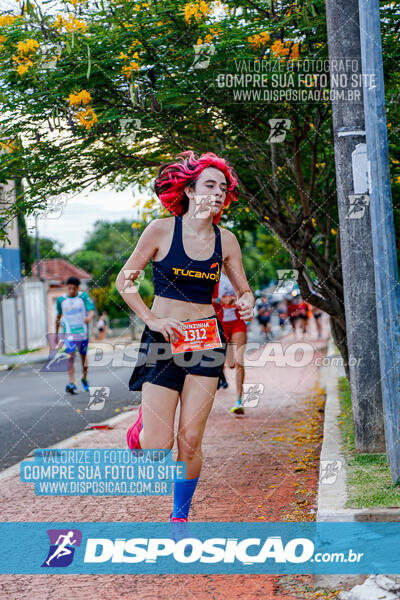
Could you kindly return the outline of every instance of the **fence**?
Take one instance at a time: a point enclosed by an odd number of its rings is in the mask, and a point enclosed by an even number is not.
[[[46,345],[47,321],[47,303],[46,299],[47,289],[47,283],[34,279],[24,279],[20,283],[9,286],[6,294],[0,295],[0,353],[14,353],[26,350],[32,350]]]

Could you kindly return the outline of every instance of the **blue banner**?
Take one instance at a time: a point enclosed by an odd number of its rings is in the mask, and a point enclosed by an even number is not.
[[[19,281],[21,280],[21,269],[20,250],[13,248],[0,248],[0,283],[9,283]]]
[[[1,546],[0,573],[5,574],[117,574],[133,573],[138,574],[174,573],[199,574],[312,574],[316,573],[333,574],[400,574],[400,523],[334,523],[228,522],[210,523],[98,522],[64,522],[60,523],[42,522],[4,522],[0,524]]]
[[[23,482],[34,483],[36,495],[56,496],[83,495],[109,496],[144,495],[171,495],[173,481],[186,478],[186,463],[182,461],[173,461],[171,450],[150,449],[136,450],[110,448],[102,449],[35,449],[33,459],[20,462],[20,477]]]

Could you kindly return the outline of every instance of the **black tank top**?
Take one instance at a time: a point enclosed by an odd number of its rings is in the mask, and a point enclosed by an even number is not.
[[[211,304],[214,287],[219,280],[222,266],[222,248],[219,228],[213,223],[215,234],[215,243],[214,252],[209,260],[194,260],[185,253],[182,237],[182,216],[176,216],[175,219],[173,239],[167,256],[160,261],[153,261],[153,271],[154,291],[155,295],[194,303]]]

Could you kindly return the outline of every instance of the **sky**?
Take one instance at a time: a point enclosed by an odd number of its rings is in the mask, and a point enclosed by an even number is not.
[[[51,238],[62,243],[64,252],[69,253],[81,248],[87,233],[92,230],[96,220],[117,221],[124,219],[135,221],[138,217],[138,210],[132,206],[137,197],[133,197],[132,189],[127,189],[123,192],[116,192],[110,188],[95,192],[87,192],[75,195],[67,200],[64,207],[56,213],[41,216],[38,220],[39,237]],[[31,216],[26,219],[29,235],[35,235],[35,218]]]

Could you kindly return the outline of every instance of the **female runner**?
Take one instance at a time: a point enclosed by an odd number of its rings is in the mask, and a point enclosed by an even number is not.
[[[137,420],[128,431],[128,446],[132,449],[172,449],[174,442],[174,419],[177,406],[180,398],[180,414],[177,434],[178,460],[186,462],[186,479],[175,480],[173,511],[170,516],[171,521],[187,521],[191,503],[202,466],[202,439],[226,356],[226,341],[222,326],[212,306],[212,295],[223,265],[238,297],[237,306],[241,319],[249,321],[253,316],[254,297],[243,269],[240,246],[234,234],[217,226],[224,207],[238,199],[237,180],[231,166],[223,159],[210,152],[199,156],[190,151],[178,155],[179,162],[161,165],[155,181],[155,191],[164,206],[175,216],[153,220],[144,230],[132,254],[119,274],[115,285],[127,304],[145,323],[140,345],[139,356],[129,383],[130,390],[142,390],[142,402]],[[172,354],[171,343],[183,337],[183,325],[184,321],[195,321],[208,324],[216,349],[187,351],[183,353]],[[135,280],[152,259],[155,295],[151,310],[146,306],[138,293],[132,293]]]

